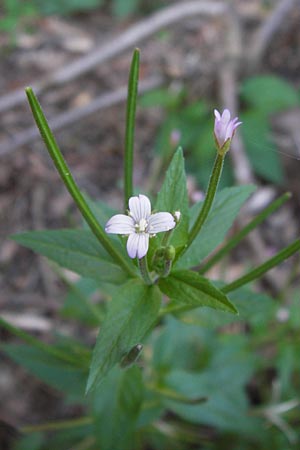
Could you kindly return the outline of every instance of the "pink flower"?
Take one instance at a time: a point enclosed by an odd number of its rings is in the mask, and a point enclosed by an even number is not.
[[[127,246],[127,251],[130,258],[138,257],[139,260],[147,254],[149,246],[149,237],[154,236],[156,233],[163,232],[173,229],[175,227],[176,223],[173,216],[168,212],[159,212],[151,215],[151,204],[149,199],[144,195],[140,195],[129,198],[129,215],[119,214],[113,216],[107,223],[105,229],[106,233],[128,235]]]
[[[215,138],[217,143],[220,150],[228,141],[230,142],[234,135],[236,128],[243,122],[239,122],[237,117],[231,120],[231,115],[229,110],[225,109],[221,115],[217,110],[214,110],[215,117],[214,132]]]

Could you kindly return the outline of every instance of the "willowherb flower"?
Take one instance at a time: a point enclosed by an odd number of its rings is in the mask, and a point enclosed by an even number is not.
[[[215,138],[219,149],[222,149],[226,143],[230,143],[230,142],[234,135],[236,128],[243,122],[239,122],[237,117],[231,120],[231,115],[229,110],[225,109],[221,115],[218,110],[214,110],[215,117],[214,132]]]
[[[151,214],[151,204],[149,199],[144,195],[137,195],[139,196],[134,196],[129,199],[129,210],[128,215],[120,214],[114,215],[107,223],[105,227],[105,231],[110,234],[115,234],[128,235],[127,246],[127,251],[130,258],[136,258],[141,259],[146,255],[149,247],[149,238],[160,232],[164,232],[172,229],[175,227],[176,223],[173,216],[168,212],[160,212]]]

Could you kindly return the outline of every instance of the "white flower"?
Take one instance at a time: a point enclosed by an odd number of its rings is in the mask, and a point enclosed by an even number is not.
[[[160,212],[151,214],[151,204],[149,199],[144,195],[140,195],[129,198],[129,215],[119,214],[113,216],[107,223],[105,227],[105,232],[112,234],[117,234],[128,235],[127,246],[127,251],[130,258],[143,258],[147,253],[149,245],[149,237],[154,236],[156,233],[163,232],[173,229],[176,224],[172,215],[168,212]]]
[[[218,144],[221,149],[227,141],[232,139],[234,135],[236,128],[243,122],[239,122],[237,117],[231,120],[231,115],[229,110],[225,109],[221,115],[217,110],[214,110],[215,117],[214,132],[215,137]]]

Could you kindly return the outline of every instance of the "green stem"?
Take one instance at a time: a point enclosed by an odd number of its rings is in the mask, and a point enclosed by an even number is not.
[[[59,173],[61,178],[91,230],[101,244],[114,260],[131,276],[136,276],[135,271],[131,268],[127,262],[114,247],[89,207],[84,198],[71,174],[70,170],[65,161],[46,119],[39,103],[34,93],[29,86],[26,90],[27,97],[35,120],[48,151]]]
[[[128,203],[129,199],[133,194],[133,163],[134,141],[136,107],[138,91],[139,64],[140,56],[140,51],[136,48],[133,54],[129,76],[128,87],[126,123],[124,169],[124,210],[128,209]]]
[[[172,264],[173,260],[166,260],[164,266],[164,270],[162,274],[160,275],[162,278],[166,278],[170,273],[171,272]]]
[[[138,260],[139,269],[143,279],[146,285],[152,285],[153,283],[153,281],[149,272],[147,260],[147,258],[145,255],[143,258],[139,259]]]
[[[166,231],[163,236],[161,242],[160,246],[161,245],[163,247],[167,246],[170,240],[172,234],[174,230],[175,229],[171,229],[171,230]]]
[[[262,276],[265,273],[282,262],[300,249],[300,239],[297,239],[291,244],[279,252],[274,256],[259,266],[243,276],[223,287],[221,291],[226,294],[239,288],[246,284],[247,284]]]
[[[12,334],[18,337],[28,344],[42,351],[47,354],[73,365],[88,368],[88,362],[89,358],[81,364],[79,364],[80,361],[76,355],[71,355],[70,352],[66,352],[55,347],[47,344],[38,339],[37,339],[21,329],[14,326],[1,317],[0,318],[0,326],[7,330]]]
[[[222,171],[224,160],[225,155],[217,154],[212,172],[210,178],[206,196],[203,205],[197,218],[189,234],[188,242],[185,248],[181,252],[181,254],[187,251],[190,246],[200,231],[202,227],[206,220],[213,203]]]
[[[198,273],[200,274],[204,274],[220,260],[230,251],[238,245],[247,235],[267,218],[271,214],[276,210],[291,197],[291,193],[287,192],[274,201],[259,214],[243,228],[236,234],[222,247],[211,257],[207,261],[201,268]]]
[[[28,425],[21,428],[22,433],[30,433],[42,431],[53,431],[62,430],[80,427],[92,424],[93,420],[91,417],[88,416],[84,417],[80,417],[80,418],[61,421],[48,422],[36,425]]]

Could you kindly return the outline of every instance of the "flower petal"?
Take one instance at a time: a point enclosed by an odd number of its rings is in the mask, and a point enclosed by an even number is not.
[[[149,198],[144,195],[138,195],[140,196],[135,196],[130,198],[129,201],[129,208],[131,216],[132,216],[137,224],[142,218],[147,219],[151,213],[151,204]]]
[[[224,125],[227,125],[229,123],[231,116],[230,111],[228,109],[224,109],[223,114],[222,112],[221,120]]]
[[[124,235],[130,234],[135,232],[134,224],[134,220],[129,216],[121,214],[117,214],[112,217],[109,220],[106,224],[105,229],[106,233],[113,234],[126,234]]]
[[[147,229],[148,233],[153,234],[157,234],[155,233],[167,231],[174,228],[176,224],[174,218],[171,213],[165,212],[160,212],[151,215],[148,220],[148,225]]]
[[[132,258],[138,257],[140,259],[146,255],[148,251],[149,243],[149,234],[147,233],[134,233],[130,235],[129,236],[127,242],[127,249],[128,255]]]
[[[218,110],[215,109],[214,112],[215,118],[218,120],[222,119],[221,118],[221,116]]]
[[[135,258],[137,254],[139,239],[139,235],[135,233],[133,233],[129,235],[127,242],[127,251],[130,258]]]
[[[138,235],[139,241],[138,240],[137,256],[139,259],[143,257],[147,254],[149,246],[149,234],[147,233],[142,233]]]

